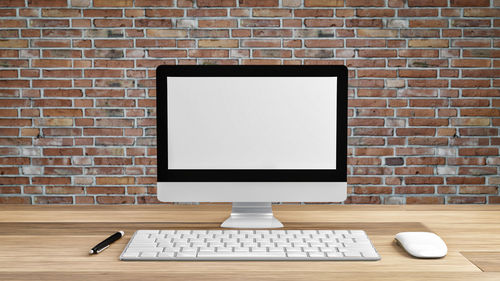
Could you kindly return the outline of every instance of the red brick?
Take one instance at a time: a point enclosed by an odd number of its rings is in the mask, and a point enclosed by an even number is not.
[[[135,3],[135,7],[164,7],[173,6],[174,1],[172,0],[136,0]],[[200,5],[199,2],[198,5]]]
[[[31,119],[7,119],[4,118],[0,119],[0,126],[7,126],[11,127],[20,126],[31,126],[32,124]]]
[[[395,188],[395,193],[398,194],[432,194],[436,191],[435,190],[433,186],[400,186]]]
[[[399,71],[399,76],[402,77],[420,78],[424,78],[437,77],[437,71],[435,70],[422,70],[406,69],[402,69],[400,70]]]
[[[377,39],[347,39],[346,42],[346,46],[349,47],[385,47],[386,43],[385,40]]]
[[[73,199],[72,196],[35,196],[34,201],[35,204],[71,204],[73,203]]]
[[[47,17],[80,17],[81,13],[80,14],[80,10],[76,9],[56,9],[50,8],[52,9],[42,9],[42,16]]]
[[[499,117],[500,115],[500,109],[496,108],[475,108],[471,109],[467,108],[464,108],[460,110],[460,115],[463,116],[480,116]]]
[[[431,27],[448,27],[448,20],[424,19],[426,20],[410,20],[409,23],[409,27],[412,28]]]
[[[96,199],[97,199],[97,203],[102,204],[134,204],[135,200],[136,199],[132,196],[97,196]]]
[[[379,196],[348,196],[348,197],[344,202],[344,204],[381,204],[381,200]]]
[[[333,10],[331,9],[295,9],[294,12],[294,16],[297,17],[332,17],[333,15]]]
[[[1,186],[0,189],[0,194],[12,194],[21,193],[21,188],[18,186]]]
[[[461,185],[459,194],[497,194],[498,192],[498,187],[496,186],[462,186]]]
[[[26,21],[24,20],[0,20],[0,27],[5,28],[11,28],[22,27],[26,27]]]
[[[279,1],[277,0],[238,0],[239,2],[239,6],[242,7],[277,7],[279,3]],[[336,1],[338,0],[334,0]]]
[[[93,3],[94,7],[132,7],[133,5],[133,0],[115,0],[111,1],[105,0],[94,0]]]
[[[195,9],[191,10],[187,10],[187,16],[190,17],[223,17],[227,15],[227,11],[224,9]],[[173,12],[170,10],[164,10],[166,11],[162,13],[157,16],[182,16],[180,15],[171,15]]]
[[[490,5],[490,1],[488,0],[450,0],[450,6],[455,7],[489,7]]]
[[[445,48],[449,47],[449,40],[443,39],[413,39],[408,41],[408,46],[411,47],[428,47],[441,48]]]
[[[497,9],[487,8],[471,8],[467,9],[464,9],[464,16],[467,17],[496,17],[500,11],[500,9],[496,8]]]
[[[287,29],[253,29],[253,36],[256,37],[291,37],[292,35],[292,31]]]
[[[124,194],[125,192],[125,188],[120,186],[107,186],[105,187],[87,187],[87,194]]]
[[[84,128],[83,134],[86,136],[104,136],[102,135],[111,136],[122,136],[123,134],[123,130],[118,128]]]
[[[130,158],[123,158],[117,157],[113,158],[109,157],[105,158],[100,158],[96,157],[98,158],[94,158],[94,161],[95,165],[131,165],[132,163],[132,159]],[[123,144],[127,144],[127,142],[123,141],[118,138],[108,138],[110,141],[110,144],[117,145]],[[111,141],[112,139],[113,141],[112,143]],[[103,144],[105,143],[100,143]]]
[[[248,17],[250,14],[250,9],[231,9],[230,14],[231,16],[236,17]]]
[[[260,49],[256,50],[253,50],[252,55],[253,53],[253,57],[269,57],[273,58],[277,57],[290,58],[292,53],[290,50],[272,49]]]
[[[349,19],[345,21],[345,25],[348,27],[382,27],[382,20],[380,19]]]
[[[7,0],[0,2],[0,7],[24,7],[25,5],[25,0]]]
[[[351,7],[381,7],[385,5],[384,0],[373,0],[369,1],[361,0],[346,0],[346,6]]]
[[[351,59],[346,61],[346,66],[351,67],[385,67],[385,60],[383,59]],[[336,57],[354,57],[354,51],[350,50],[336,50]],[[352,41],[347,43],[352,44]]]
[[[28,196],[11,196],[3,197],[4,196],[0,197],[0,204],[31,204],[31,198]]]
[[[356,148],[356,155],[359,156],[390,156],[394,155],[393,149],[391,148],[363,148],[359,147],[361,148]]]
[[[35,27],[69,27],[69,20],[48,19],[37,19],[35,20],[30,20],[30,26]]]
[[[488,59],[453,59],[451,65],[454,67],[490,67],[490,60]]]
[[[252,15],[255,17],[291,17],[292,15],[292,10],[288,9],[253,9],[253,11]]]
[[[443,204],[444,202],[444,198],[442,197],[433,197],[429,196],[421,197],[412,196],[406,198],[406,204]]]
[[[402,148],[396,148],[396,155],[400,156],[409,155],[432,155],[434,154],[434,150],[433,148],[415,147],[406,147]]]
[[[295,56],[301,58],[326,58],[333,57],[333,51],[331,50],[317,49],[319,50],[309,49],[297,49],[293,52]]]
[[[227,50],[220,50],[202,49],[198,49],[196,50],[189,50],[189,56],[192,57],[228,57],[229,53]]]
[[[337,19],[306,19],[304,22],[305,26],[308,27],[339,27],[343,26],[343,20]]]
[[[135,182],[135,178],[133,177],[96,177],[96,184],[101,185],[108,185],[127,184],[134,184]]]
[[[356,177],[352,176],[347,179],[348,184],[381,184],[381,177],[370,177],[362,176]]]
[[[67,0],[28,0],[28,6],[31,7],[67,7]]]
[[[406,177],[405,179],[405,183],[408,184],[412,185],[415,184],[442,184],[444,183],[444,179],[441,177],[433,177],[427,176],[429,177]]]
[[[383,186],[357,186],[355,187],[354,188],[354,193],[357,194],[390,194],[392,193],[392,189],[391,187]]]
[[[356,9],[356,16],[361,17],[393,17],[395,14],[395,10],[391,9],[368,9],[364,8],[362,9]]]
[[[401,136],[434,136],[436,131],[436,129],[434,128],[397,128],[396,131],[396,135]]]
[[[448,198],[447,203],[452,204],[483,204],[486,202],[486,198],[483,196],[453,196]]]
[[[359,54],[360,57],[396,57],[397,53],[396,50],[380,49],[364,49],[366,50],[361,49],[358,54]]]
[[[462,88],[469,88],[484,87],[488,87],[491,85],[490,84],[489,80],[481,80],[469,79],[465,79],[463,80],[452,80],[451,83],[451,87]],[[485,90],[475,90],[479,92]]]
[[[271,20],[255,19],[245,19],[240,21],[241,28],[242,27],[279,27],[280,25],[280,20],[270,19]],[[232,22],[232,27],[236,27],[236,22]],[[209,21],[212,22],[214,21]],[[210,26],[205,26],[208,27]]]
[[[4,40],[0,40],[0,48],[24,48],[28,47],[28,42],[27,40],[17,39],[2,39]]]
[[[495,156],[499,155],[498,148],[460,148],[459,151],[459,155],[462,156]]]
[[[15,18],[16,14],[16,10],[14,9],[3,9],[1,10],[0,11],[0,17],[5,17],[14,16]],[[0,6],[4,6],[4,7],[9,5],[10,3],[7,2],[6,4],[0,3]],[[11,3],[14,5],[15,5],[15,3]]]
[[[411,7],[445,7],[448,5],[447,0],[408,0],[408,6]]]
[[[277,39],[244,39],[242,40],[241,41],[241,46],[244,47],[253,47],[251,48],[260,47],[280,47],[281,45],[281,40]]]

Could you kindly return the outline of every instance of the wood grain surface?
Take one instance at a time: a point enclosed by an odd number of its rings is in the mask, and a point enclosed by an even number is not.
[[[379,261],[372,262],[278,261],[217,261],[121,262],[118,257],[135,230],[142,229],[218,229],[221,222],[229,215],[230,205],[202,205],[112,206],[0,206],[0,280],[177,280],[331,280],[343,278],[347,280],[500,280],[500,206],[353,206],[331,205],[284,205],[274,206],[275,214],[285,225],[286,229],[364,229],[383,258]],[[433,231],[442,237],[448,245],[449,253],[444,259],[414,259],[393,243],[395,234],[402,231]],[[99,255],[88,256],[88,250],[116,230],[125,230],[125,236]]]

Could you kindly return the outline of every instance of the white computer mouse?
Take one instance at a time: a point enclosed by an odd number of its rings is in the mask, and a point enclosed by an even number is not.
[[[418,258],[439,258],[444,257],[447,253],[447,247],[443,240],[437,235],[433,233],[429,232],[400,232],[395,237],[396,241],[411,255]]]

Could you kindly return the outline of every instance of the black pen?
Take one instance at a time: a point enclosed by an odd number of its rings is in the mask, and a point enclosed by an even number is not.
[[[119,231],[112,235],[107,238],[103,241],[98,244],[89,251],[89,254],[97,254],[101,252],[107,248],[114,242],[118,240],[122,237],[123,237],[124,233],[123,231]]]

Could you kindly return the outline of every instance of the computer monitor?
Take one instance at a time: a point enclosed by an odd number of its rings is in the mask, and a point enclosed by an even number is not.
[[[271,202],[337,202],[345,200],[347,191],[346,172],[347,144],[347,68],[343,66],[232,66],[200,65],[194,66],[162,65],[157,68],[157,192],[159,200],[165,202],[233,202],[232,214],[221,227],[248,228],[274,228],[283,226],[272,214]]]

